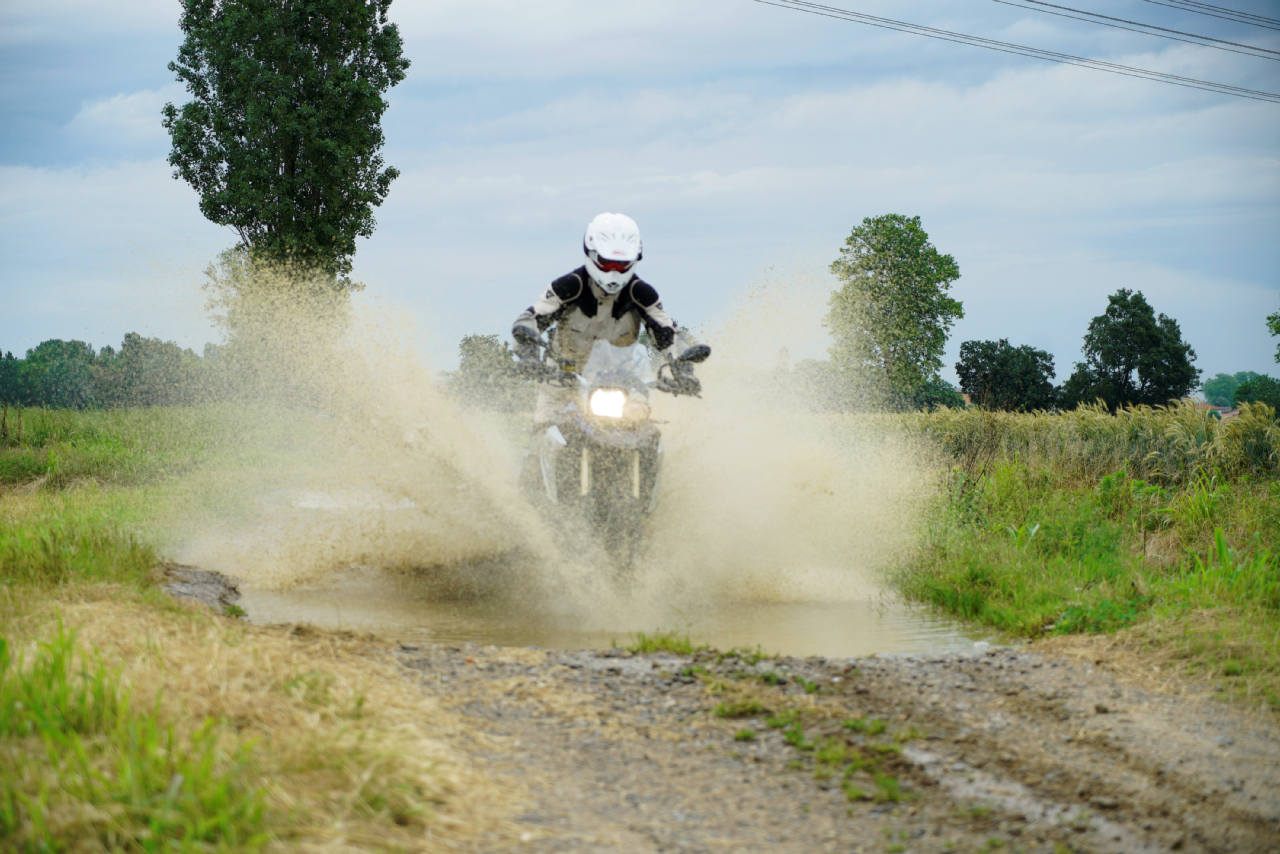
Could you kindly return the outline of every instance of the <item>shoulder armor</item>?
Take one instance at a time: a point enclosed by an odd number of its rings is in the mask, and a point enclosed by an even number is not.
[[[581,293],[583,289],[583,270],[578,270],[565,275],[555,280],[551,285],[551,289],[560,300],[567,303],[576,299]]]
[[[633,301],[642,307],[647,309],[659,302],[659,296],[655,289],[648,283],[636,278],[630,285],[631,296]]]

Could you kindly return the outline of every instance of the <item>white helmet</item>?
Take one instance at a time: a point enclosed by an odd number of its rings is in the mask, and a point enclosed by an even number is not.
[[[594,218],[588,225],[584,239],[584,251],[588,258],[586,269],[589,275],[602,290],[611,295],[617,293],[635,277],[634,267],[642,257],[642,244],[638,227],[634,220],[624,214],[602,213]]]

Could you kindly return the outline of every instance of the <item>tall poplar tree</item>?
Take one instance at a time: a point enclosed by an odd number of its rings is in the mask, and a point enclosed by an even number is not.
[[[410,62],[402,57],[402,39],[387,15],[391,0],[181,0],[184,40],[176,60],[168,66],[186,86],[192,100],[180,107],[165,105],[162,122],[173,140],[168,162],[200,195],[200,210],[210,221],[235,228],[243,248],[256,262],[300,267],[310,274],[323,273],[337,291],[347,291],[356,237],[370,237],[375,226],[372,209],[381,204],[398,172],[383,163],[381,118],[388,106],[383,93],[403,79]]]

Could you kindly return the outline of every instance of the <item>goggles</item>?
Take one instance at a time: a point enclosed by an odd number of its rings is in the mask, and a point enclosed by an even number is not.
[[[594,264],[603,271],[623,273],[631,269],[635,262],[631,261],[610,260],[600,257],[597,253],[593,252],[591,257]]]

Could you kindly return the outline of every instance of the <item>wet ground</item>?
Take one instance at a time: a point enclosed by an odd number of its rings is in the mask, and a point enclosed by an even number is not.
[[[537,852],[1066,852],[1280,852],[1280,739],[1273,724],[1214,702],[1150,695],[1115,678],[1100,666],[1047,658],[1028,650],[984,648],[942,654],[857,658],[762,659],[704,653],[692,656],[410,644],[396,654],[429,694],[474,722],[485,738],[456,737],[455,746],[473,757],[489,775],[525,793],[515,835],[478,839],[474,850]]]
[[[766,657],[751,651],[636,655],[621,649],[539,649],[547,642],[571,645],[581,633],[550,634],[537,620],[522,628],[507,609],[454,603],[456,622],[407,600],[382,615],[420,615],[393,628],[391,652],[423,690],[470,724],[448,737],[492,779],[521,793],[523,808],[506,823],[508,831],[477,839],[469,850],[531,852],[1016,852],[1280,852],[1280,731],[1275,717],[1199,698],[1148,693],[1111,672],[1105,660],[1083,661],[969,640],[953,628],[916,622],[911,612],[839,606],[743,606],[741,629],[772,625],[829,643],[937,644],[928,653]],[[229,578],[174,564],[160,570],[174,595],[195,596],[220,609],[237,599]],[[428,641],[434,633],[505,633],[512,645]],[[359,628],[360,595],[347,587],[342,628]],[[306,590],[284,598],[287,622],[305,621]],[[259,622],[271,617],[252,594],[237,600]],[[877,631],[822,632],[854,617]],[[391,603],[367,590],[370,620]],[[334,602],[331,591],[314,591],[319,602]],[[720,626],[732,638],[733,620]]]
[[[668,629],[690,632],[697,641],[722,649],[749,647],[796,655],[856,656],[887,652],[938,652],[968,648],[987,635],[925,611],[886,599],[825,602],[793,602],[737,600],[719,597],[710,602],[673,601],[657,610],[630,611],[624,598],[606,617],[557,610],[536,598],[507,598],[487,590],[488,595],[442,596],[429,578],[356,568],[332,577],[323,584],[278,591],[245,589],[239,604],[255,623],[306,622],[323,628],[374,632],[384,637],[416,643],[473,643],[570,649],[605,648],[630,644],[636,632]]]

